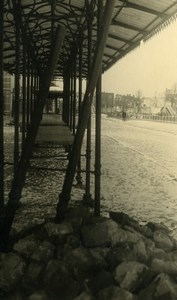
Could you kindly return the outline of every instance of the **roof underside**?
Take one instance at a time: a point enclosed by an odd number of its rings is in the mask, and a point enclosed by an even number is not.
[[[66,26],[67,30],[63,46],[60,55],[55,76],[63,76],[63,71],[74,56],[78,54],[79,43],[82,43],[83,54],[82,58],[83,66],[83,76],[87,76],[88,48],[88,26],[92,19],[93,24],[92,29],[92,55],[94,55],[97,37],[97,0],[91,0],[23,0],[19,1],[9,0],[5,0],[4,29],[4,69],[11,73],[15,72],[16,57],[15,53],[16,45],[16,24],[18,23],[20,27],[20,57],[22,62],[23,52],[23,45],[26,45],[31,54],[32,61],[35,67],[45,68],[54,35],[59,23]],[[104,53],[102,64],[102,68],[103,72],[109,68],[122,57],[139,45],[140,41],[149,37],[172,17],[176,18],[177,8],[177,0],[117,0],[114,10]],[[105,6],[105,0],[102,2]]]

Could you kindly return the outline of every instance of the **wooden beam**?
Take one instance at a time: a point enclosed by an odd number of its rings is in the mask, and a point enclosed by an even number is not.
[[[139,33],[144,34],[148,33],[147,31],[136,26],[130,25],[126,23],[115,20],[113,20],[111,25],[114,25],[118,26],[131,30],[135,31]]]
[[[168,16],[168,15],[162,12],[160,12],[151,8],[147,7],[137,4],[127,1],[126,2],[124,7],[132,8],[140,11],[143,12],[147,13],[152,14],[161,18],[167,18]],[[120,0],[121,2],[125,2],[124,0]]]
[[[128,40],[120,37],[116,35],[110,34],[108,34],[108,38],[114,39],[125,43],[127,44],[131,44],[132,43]]]

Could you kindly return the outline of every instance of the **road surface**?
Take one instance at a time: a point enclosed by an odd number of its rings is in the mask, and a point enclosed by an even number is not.
[[[121,120],[117,119],[102,117],[102,176],[101,183],[102,187],[101,191],[102,197],[103,211],[111,210],[120,211],[124,211],[137,219],[141,222],[153,221],[162,222],[174,229],[177,225],[177,124],[162,123],[138,120],[129,120],[125,122]]]

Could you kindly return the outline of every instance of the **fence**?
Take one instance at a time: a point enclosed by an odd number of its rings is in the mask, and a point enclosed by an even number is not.
[[[177,116],[169,116],[171,115],[167,116],[159,115],[147,114],[143,114],[143,119],[148,120],[150,120],[162,122],[166,122],[177,123]]]

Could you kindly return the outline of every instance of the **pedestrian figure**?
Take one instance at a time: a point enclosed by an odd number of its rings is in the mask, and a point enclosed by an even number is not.
[[[126,121],[126,112],[124,110],[122,113],[122,120],[125,121]]]

